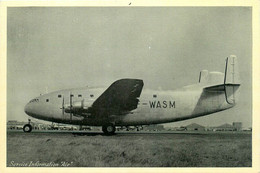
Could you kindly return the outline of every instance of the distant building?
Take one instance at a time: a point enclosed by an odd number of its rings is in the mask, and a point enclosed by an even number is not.
[[[16,130],[20,129],[23,129],[23,127],[25,123],[23,122],[19,122],[15,120],[11,120],[7,122],[7,129],[18,129]]]
[[[176,127],[169,129],[166,130],[171,131],[169,130],[177,131],[183,131],[187,130],[186,127],[182,126],[178,127]]]
[[[163,125],[151,125],[143,127],[143,130],[150,131],[161,131],[165,130]]]
[[[242,131],[252,131],[252,127],[247,127],[249,128],[243,128]]]
[[[79,128],[79,130],[90,130],[88,131],[92,130],[92,127],[88,126],[87,126],[80,125]]]
[[[23,129],[23,126],[26,124],[28,124],[28,122],[20,122],[15,120],[11,120],[7,122],[7,129],[14,129],[18,130],[19,129]],[[32,122],[31,121],[32,128],[35,129],[40,129],[43,125],[43,124]]]
[[[217,127],[213,128],[213,131],[235,131],[235,127],[233,125],[226,123]]]
[[[205,127],[195,123],[191,123],[193,124],[188,125],[184,128],[186,128],[186,130],[191,131],[205,131]]]
[[[216,127],[212,127],[212,130],[215,131],[241,131],[242,129],[242,122],[233,122],[232,125],[227,123],[224,124]]]
[[[232,124],[236,131],[241,131],[242,129],[242,122],[233,122],[233,124]]]
[[[102,128],[98,126],[91,126],[91,130],[94,131],[102,131]]]

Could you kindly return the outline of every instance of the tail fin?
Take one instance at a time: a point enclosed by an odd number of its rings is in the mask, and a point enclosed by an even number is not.
[[[224,84],[240,84],[239,77],[237,62],[237,57],[234,55],[230,55],[226,60],[226,64],[225,75]]]
[[[207,82],[210,85],[204,88],[204,89],[209,92],[225,92],[226,102],[229,104],[233,105],[236,103],[237,99],[237,91],[240,85],[238,69],[237,63],[237,59],[235,55],[230,55],[226,60],[225,72],[224,77],[224,81],[222,84],[221,79],[221,74],[216,72],[211,72]],[[223,80],[223,73],[222,75],[222,82]]]
[[[207,83],[208,79],[208,70],[203,70],[200,72],[199,79],[199,83]]]
[[[235,55],[230,55],[226,60],[226,64],[224,80],[225,92],[226,97],[226,101],[230,104],[234,104],[236,103],[236,99],[237,95],[236,92],[238,89],[240,85],[239,72],[238,73],[237,59]]]

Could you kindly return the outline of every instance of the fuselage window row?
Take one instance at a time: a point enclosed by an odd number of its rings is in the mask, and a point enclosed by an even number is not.
[[[78,94],[78,97],[82,97],[82,94]],[[61,98],[62,96],[63,95],[58,95],[58,98]],[[90,97],[94,97],[93,93],[92,95],[91,93]],[[74,95],[72,94],[69,96],[74,97]]]

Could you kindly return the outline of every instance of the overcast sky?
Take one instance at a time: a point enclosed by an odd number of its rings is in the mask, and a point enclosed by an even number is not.
[[[45,91],[47,86],[49,92],[62,89],[86,86],[108,86],[117,79],[124,78],[140,78],[144,80],[145,88],[169,90],[198,82],[199,72],[204,69],[224,72],[225,58],[233,53],[238,56],[240,76],[242,82],[239,102],[235,108],[200,118],[167,124],[167,126],[177,126],[189,124],[193,122],[207,126],[212,126],[241,121],[244,127],[251,127],[252,119],[252,57],[251,8],[244,7],[131,7],[112,8],[112,7],[46,8],[25,7],[17,8],[8,8],[8,24],[7,79],[8,95],[7,120],[13,120],[26,121],[28,117],[24,112],[24,107],[27,102]]]

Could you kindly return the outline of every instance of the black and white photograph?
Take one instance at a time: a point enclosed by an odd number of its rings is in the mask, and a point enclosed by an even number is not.
[[[7,45],[6,66],[7,70],[6,127],[6,167],[74,167],[78,168],[101,167],[131,168],[140,167],[183,168],[187,167],[248,168],[252,167],[252,135],[253,125],[252,118],[252,6],[182,6],[133,7],[129,1],[128,6],[118,7],[87,6],[77,7],[73,6],[59,7],[41,6],[7,7]]]

